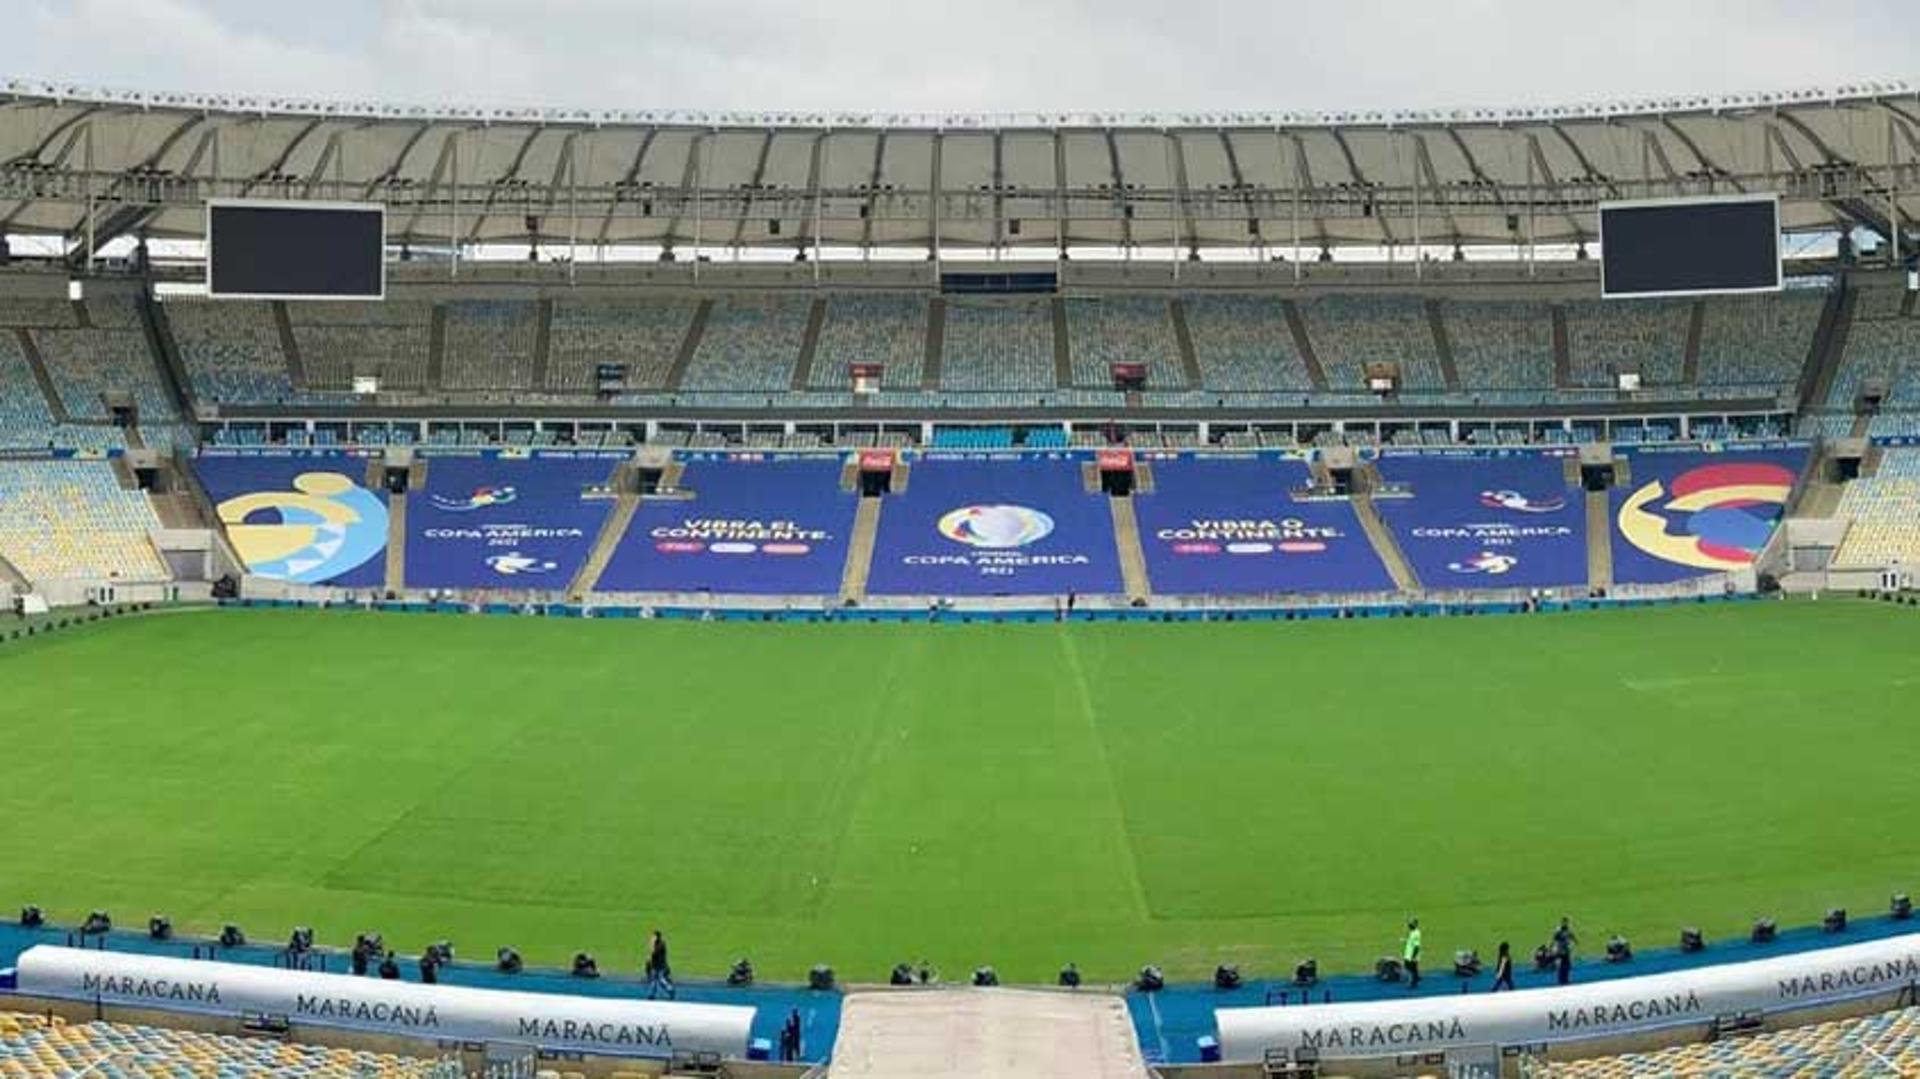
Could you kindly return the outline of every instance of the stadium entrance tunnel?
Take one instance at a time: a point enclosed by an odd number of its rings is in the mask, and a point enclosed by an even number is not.
[[[1605,492],[1616,485],[1616,470],[1613,462],[1609,461],[1603,463],[1595,464],[1583,462],[1581,466],[1581,485],[1584,490],[1592,492]]]
[[[860,497],[880,497],[890,494],[892,490],[893,469],[889,467],[884,469],[862,469],[859,474],[858,484]]]

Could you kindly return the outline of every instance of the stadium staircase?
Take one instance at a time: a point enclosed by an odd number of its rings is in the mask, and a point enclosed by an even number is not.
[[[246,563],[240,558],[219,518],[217,508],[192,467],[188,450],[176,446],[170,460],[166,482],[167,489],[189,502],[202,524],[194,526],[210,529],[216,551],[224,560],[225,565],[243,574]]]
[[[22,328],[14,330],[23,354],[26,358],[35,381],[46,403],[49,413],[57,424],[71,423],[72,419],[58,393],[48,371],[35,339],[29,330]]]
[[[817,298],[812,301],[799,352],[790,382],[790,389],[797,392],[808,389],[821,332],[827,312],[827,300]]]
[[[939,390],[941,384],[946,304],[943,298],[935,297],[929,304],[923,359],[921,390],[930,392]]]
[[[442,387],[445,365],[447,308],[443,305],[435,304],[432,308],[430,322],[429,349],[426,376],[426,384],[429,389],[438,389]]]
[[[699,302],[665,380],[665,389],[676,392],[681,386],[702,338],[713,309],[712,298],[703,298]]]
[[[1838,287],[1830,292],[1816,326],[1816,330],[1797,387],[1801,408],[1819,407],[1825,403],[1834,377],[1844,357],[1857,296],[1843,277]]]
[[[1129,602],[1143,603],[1151,598],[1151,587],[1140,537],[1136,509],[1131,495],[1116,495],[1108,497],[1108,502],[1125,591]]]
[[[1440,301],[1429,299],[1423,305],[1434,341],[1446,391],[1450,393],[1460,393],[1460,382],[1449,332],[1446,327],[1444,311]]]
[[[1054,385],[1058,388],[1068,388],[1074,385],[1071,354],[1071,338],[1064,299],[1056,297],[1051,304],[1054,375]]]
[[[840,588],[840,595],[843,603],[864,601],[884,498],[874,496],[860,498],[854,521]]]
[[[385,588],[391,592],[405,588],[405,556],[409,495],[389,492],[387,496],[388,510],[388,538],[385,556]],[[408,477],[409,490],[425,490],[426,463],[423,459],[415,459]]]
[[[1351,503],[1362,529],[1393,581],[1397,590],[1407,594],[1419,593],[1421,586],[1420,582],[1393,535],[1383,522],[1370,493],[1356,491],[1351,498]]]
[[[1573,387],[1568,329],[1565,308],[1556,303],[1551,309],[1554,375],[1555,390],[1567,390]]]
[[[191,418],[196,414],[191,384],[163,305],[157,303],[143,290],[136,303],[142,330],[152,356],[159,358],[158,371],[180,417]]]
[[[569,595],[576,601],[583,600],[593,592],[619,544],[629,528],[642,500],[638,493],[627,490],[627,484],[619,483],[619,490],[614,507],[604,522],[585,561],[577,572],[569,586]],[[616,473],[616,482],[623,478]]]
[[[1698,386],[1699,353],[1703,333],[1706,308],[1703,301],[1696,300],[1690,305],[1688,326],[1683,349],[1681,383],[1686,386]]]
[[[1183,301],[1177,298],[1169,302],[1169,311],[1181,370],[1187,387],[1193,389],[1203,388],[1203,376],[1194,347]]]
[[[1317,356],[1302,316],[1295,302],[1289,299],[1281,302],[1289,329],[1297,351],[1307,371],[1314,391],[1323,393],[1329,388],[1324,370]]]
[[[540,300],[537,305],[537,323],[530,385],[538,389],[548,386],[551,350],[551,330],[555,303],[552,298]]]
[[[301,351],[292,327],[289,311],[284,301],[274,301],[271,305],[278,337],[281,343],[288,374],[294,386],[304,388],[308,385]]]
[[[1589,590],[1603,590],[1612,588],[1613,574],[1611,543],[1611,518],[1608,495],[1605,491],[1585,491],[1587,535],[1587,573]]]

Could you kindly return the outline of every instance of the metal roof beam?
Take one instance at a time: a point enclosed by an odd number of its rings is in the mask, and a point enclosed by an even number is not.
[[[1117,147],[1117,139],[1113,128],[1107,127],[1103,132],[1110,163],[1110,172],[1114,189],[1115,205],[1120,217],[1123,251],[1131,251],[1134,245],[1132,222],[1130,214],[1130,201]]]
[[[755,195],[764,178],[772,143],[775,136],[774,129],[769,128],[765,133],[757,154],[756,162],[741,202],[739,215],[735,222],[734,235],[730,245],[736,249],[740,246]]]
[[[596,245],[607,245],[620,202],[634,189],[647,157],[660,131],[659,127],[649,127],[645,132],[628,167],[608,204],[596,236]]]
[[[264,182],[279,176],[292,155],[307,138],[321,127],[323,121],[315,118],[303,126],[290,138],[266,168],[248,179],[242,187],[241,192],[242,197],[250,195]]]
[[[1536,134],[1529,133],[1525,135],[1527,150],[1541,179],[1554,191],[1557,199],[1561,185],[1559,180],[1545,157]],[[1584,242],[1586,231],[1570,211],[1562,215],[1571,233]],[[1537,204],[1537,190],[1529,190],[1529,200]]]
[[[689,144],[687,156],[683,167],[679,193],[679,204],[670,218],[663,245],[670,248],[678,235],[689,199],[698,200],[701,193],[696,184],[704,185],[704,175],[701,169],[699,157],[712,132],[708,129],[696,133]],[[698,258],[697,249],[693,257]]]
[[[801,251],[819,243],[821,175],[823,170],[823,161],[827,151],[826,142],[829,133],[822,131],[815,134],[810,146],[808,172],[806,184],[805,205],[810,209],[802,218],[796,231],[796,244]]]
[[[1661,125],[1671,132],[1696,160],[1707,175],[1710,186],[1716,185],[1723,180],[1737,192],[1746,193],[1747,187],[1739,180],[1708,157],[1695,140],[1676,124],[1673,119],[1663,116],[1660,120]]]
[[[875,215],[877,193],[880,188],[884,165],[887,137],[884,131],[876,136],[874,154],[862,220],[862,234],[861,245],[863,249],[870,249],[872,245],[873,220]],[[940,186],[938,136],[933,147],[933,164],[932,185],[937,193]]]
[[[1548,124],[1547,128],[1556,135],[1567,149],[1579,163],[1584,173],[1583,179],[1597,180],[1606,186],[1610,195],[1617,199],[1622,195],[1613,178],[1599,171],[1577,141],[1571,136],[1562,123],[1556,121]]]
[[[1251,240],[1264,247],[1265,241],[1259,231],[1258,216],[1253,206],[1251,190],[1239,163],[1237,153],[1227,132],[1224,128],[1217,131],[1227,165],[1235,198],[1243,205],[1245,221],[1242,226]]]
[[[1371,202],[1376,186],[1368,179],[1360,168],[1344,133],[1336,128],[1331,130],[1332,137],[1340,150],[1353,182],[1358,189],[1366,193],[1366,198]],[[1375,221],[1385,243],[1390,246],[1397,242],[1389,220],[1380,214],[1376,208],[1370,219]]]
[[[1431,197],[1430,204],[1446,222],[1449,242],[1458,243],[1460,239],[1458,222],[1452,210],[1446,187],[1440,181],[1424,134],[1411,130],[1408,134],[1414,144],[1417,172],[1425,177]]]

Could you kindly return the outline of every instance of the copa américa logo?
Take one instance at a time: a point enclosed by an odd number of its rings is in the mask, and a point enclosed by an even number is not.
[[[485,560],[488,567],[497,575],[506,576],[536,575],[554,571],[558,564],[552,561],[537,559],[518,552],[493,555]]]
[[[509,504],[517,499],[517,490],[511,485],[489,485],[476,488],[471,495],[463,499],[434,495],[429,498],[435,508],[450,512],[467,512],[487,507]]]
[[[1520,559],[1514,555],[1483,550],[1468,558],[1448,564],[1448,569],[1455,573],[1499,576],[1508,573],[1518,565]]]
[[[253,491],[222,501],[216,510],[248,572],[261,577],[304,584],[318,584],[343,576],[375,558],[385,549],[389,518],[384,500],[339,472],[313,471],[295,476],[290,490]]]
[[[1535,499],[1512,489],[1484,490],[1479,495],[1480,504],[1488,508],[1502,509],[1525,513],[1543,514],[1557,512],[1565,507],[1565,498],[1557,496]]]
[[[1641,551],[1666,561],[1710,571],[1727,571],[1751,566],[1769,538],[1797,481],[1794,471],[1770,462],[1731,462],[1698,466],[1674,477],[1669,487],[1656,479],[1638,488],[1624,501],[1616,518],[1621,535]]]
[[[936,528],[947,539],[973,547],[993,549],[1011,549],[1027,546],[1048,536],[1055,529],[1055,522],[1048,514],[1030,507],[1007,504],[977,504],[957,508],[940,517]]]

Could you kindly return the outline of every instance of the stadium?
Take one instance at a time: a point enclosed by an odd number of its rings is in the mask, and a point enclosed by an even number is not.
[[[865,1076],[1900,1075],[1920,1067],[1920,938],[1910,920],[1920,844],[1901,810],[1920,761],[1910,702],[1920,671],[1920,91],[1905,83],[1557,107],[1321,113],[953,115],[456,108],[120,91],[18,81],[0,87],[0,717],[8,748],[0,930],[0,1075]]]

